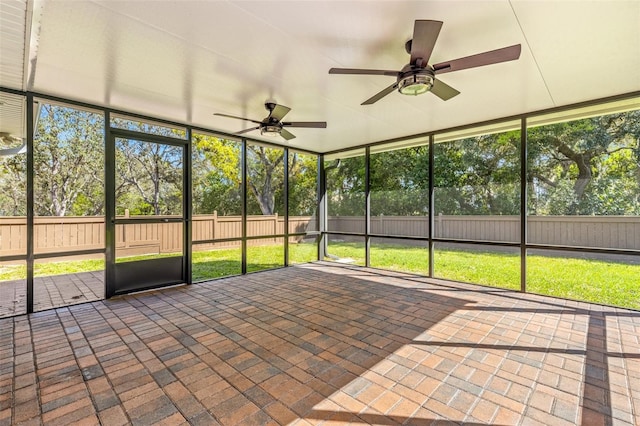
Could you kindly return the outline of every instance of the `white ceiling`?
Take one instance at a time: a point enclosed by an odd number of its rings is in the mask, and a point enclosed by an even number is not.
[[[283,144],[322,152],[640,90],[640,1],[504,1],[160,1],[126,0],[84,1],[0,0],[2,61],[0,86],[44,93],[229,132],[243,130],[244,122],[211,115],[216,112],[262,119],[267,113],[262,105],[269,98],[292,108],[287,121],[328,121],[328,129],[291,129],[299,137]],[[435,63],[519,43],[523,44],[520,60],[445,74],[441,79],[462,93],[446,103],[430,93],[412,98],[394,92],[374,105],[360,106],[363,101],[394,81],[392,77],[335,75],[326,73],[332,67],[399,69],[409,61],[403,45],[411,36],[415,19],[440,20],[444,22],[430,62]],[[25,49],[16,48],[15,41],[26,40]],[[22,9],[24,25],[16,25]],[[259,132],[247,134],[259,138]]]

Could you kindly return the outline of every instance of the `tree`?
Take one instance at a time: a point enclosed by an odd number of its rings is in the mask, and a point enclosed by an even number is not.
[[[284,149],[280,148],[271,148],[260,145],[252,144],[247,144],[247,185],[248,191],[252,196],[251,201],[257,202],[257,206],[263,215],[272,215],[278,212],[284,215]],[[255,203],[248,203],[248,214],[256,214],[256,207]]]
[[[511,215],[519,213],[520,199],[519,193],[520,159],[519,153],[520,131],[512,131],[485,135],[435,144],[434,161],[435,213],[453,215]]]
[[[317,156],[313,155],[304,154],[294,151],[289,151],[289,214],[293,216],[311,216],[316,215],[318,190],[317,182],[318,174],[318,161]]]
[[[79,215],[95,215],[103,213],[104,201],[104,121],[102,115],[55,105],[42,104],[34,144],[34,211],[36,215],[52,216]]]
[[[224,215],[239,215],[241,211],[242,194],[241,165],[242,146],[239,142],[202,134],[194,134],[193,174],[194,202],[194,213],[210,213],[215,210]],[[268,147],[259,144],[247,143],[247,215],[261,214],[266,215],[284,214],[284,149]],[[289,151],[289,204],[293,215],[312,214],[315,210],[317,195],[317,157]]]
[[[328,216],[364,216],[365,212],[365,156],[359,155],[330,161],[325,163]]]
[[[192,162],[193,214],[210,214],[216,211],[221,215],[241,215],[242,208],[241,150],[242,146],[239,142],[202,134],[193,134]]]
[[[26,216],[26,154],[15,154],[11,155],[0,156],[0,216]]]
[[[533,214],[640,215],[640,110],[528,128],[528,156],[529,211]],[[34,193],[36,215],[96,215],[104,212],[104,122],[103,115],[45,103],[41,108],[34,143]],[[520,210],[520,132],[491,134],[435,144],[435,214],[487,215],[518,214]],[[182,147],[118,139],[116,195],[120,214],[126,206],[133,214],[180,214],[182,198]],[[374,153],[370,157],[371,211],[373,215],[426,215],[428,206],[428,147],[420,146]],[[242,208],[241,143],[211,136],[194,134],[193,138],[192,175],[194,214],[210,213],[215,210],[224,215],[240,215]],[[247,214],[284,214],[284,149],[247,143]],[[365,157],[359,155],[326,162],[329,214],[363,216],[365,208]],[[312,215],[316,208],[317,176],[317,157],[289,151],[289,209],[293,215]],[[26,166],[24,153],[0,157],[0,213],[4,215],[26,215]],[[184,140],[186,133],[180,130],[116,117],[112,124],[132,130],[148,132]]]
[[[371,210],[372,216],[385,215],[428,215],[428,163],[429,159],[428,146],[421,146],[375,153],[370,156],[370,176]]]
[[[480,136],[435,144],[435,171],[434,180],[436,213],[462,215],[518,214],[520,206],[520,153],[520,131],[514,131]],[[429,153],[427,145],[413,147],[379,152],[370,155],[370,191],[372,215],[428,215]],[[327,168],[327,184],[330,215],[364,215],[364,155],[331,162]]]
[[[640,110],[547,125],[529,129],[528,133],[529,165],[529,180],[531,188],[532,213],[571,215],[640,214]]]
[[[173,215],[182,215],[183,169],[183,148],[179,146],[138,141],[126,139],[116,139],[116,186],[122,189],[129,188],[128,193],[118,196],[116,202],[118,210],[122,210],[127,207],[134,210],[134,214]],[[132,190],[136,193],[137,197],[133,195]]]

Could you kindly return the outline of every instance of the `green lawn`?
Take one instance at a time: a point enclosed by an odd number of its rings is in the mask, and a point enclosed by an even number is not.
[[[640,309],[640,264],[620,263],[609,261],[530,255],[527,264],[528,277],[527,288],[528,292],[631,308]],[[437,277],[516,290],[520,288],[520,263],[518,254],[440,249],[436,249],[434,261],[434,270]],[[399,271],[426,275],[428,271],[428,250],[424,247],[373,244],[371,250],[371,266]],[[193,275],[194,281],[239,274],[241,270],[241,255],[240,248],[193,252]],[[249,272],[283,266],[283,247],[279,245],[248,247],[247,268]],[[41,263],[36,265],[36,277],[104,269],[104,260],[82,260],[76,261]],[[353,264],[364,264],[364,247],[361,243],[330,242],[329,253]],[[317,249],[314,244],[290,244],[290,263],[304,263],[315,259]],[[0,266],[0,281],[24,278],[26,271],[25,266]],[[146,258],[142,256],[128,259],[133,260]]]
[[[193,277],[195,281],[239,274],[241,273],[241,248],[222,249],[207,251],[193,251]],[[83,260],[37,263],[35,267],[34,276],[39,277],[102,270],[106,267],[104,260],[98,259]],[[284,251],[283,246],[271,245],[273,246],[249,246],[247,256],[247,271],[251,272],[284,266]],[[315,260],[317,253],[317,247],[312,244],[290,244],[290,264],[303,263]],[[26,265],[0,265],[0,282],[9,280],[22,279],[26,276]],[[120,262],[127,262],[166,257],[171,257],[172,253],[159,255],[144,255],[121,258],[116,261]]]
[[[630,308],[640,309],[640,264],[633,264],[609,261],[529,255],[527,259],[527,292]],[[515,290],[520,290],[520,261],[519,254],[443,249],[436,249],[434,259],[434,273],[436,277]],[[371,266],[387,269],[424,275],[428,274],[428,253],[426,247],[418,247],[391,245],[372,245],[370,257]],[[352,259],[354,264],[364,264],[364,246],[360,243],[330,243],[329,252],[342,258]]]

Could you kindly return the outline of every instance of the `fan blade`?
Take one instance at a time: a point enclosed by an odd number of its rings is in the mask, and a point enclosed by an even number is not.
[[[281,129],[280,135],[285,139],[288,140],[290,140],[296,137],[296,136],[292,134],[292,133],[285,129]]]
[[[235,133],[237,135],[238,135],[250,132],[250,131],[257,130],[261,127],[260,126],[256,126],[258,127],[255,127],[243,130]]]
[[[269,114],[269,118],[274,118],[278,121],[281,121],[284,116],[291,110],[290,108],[285,106],[276,104]]]
[[[426,20],[415,20],[413,38],[411,44],[411,55],[410,64],[415,65],[416,61],[421,58],[424,66],[426,66],[430,58],[441,28],[444,23],[440,21]]]
[[[329,74],[337,74],[360,75],[381,75],[397,77],[399,73],[398,71],[386,70],[363,69],[343,68],[332,68],[329,70]]]
[[[372,104],[376,102],[385,96],[389,94],[397,88],[397,82],[396,82],[381,91],[367,100],[362,103],[361,105],[368,105]]]
[[[242,117],[225,114],[218,113],[214,113],[213,115],[225,117],[230,118],[238,119],[247,121],[252,122],[258,124],[262,123],[259,121],[254,120]]]
[[[436,79],[432,88],[431,89],[432,93],[437,96],[441,99],[445,101],[450,99],[455,96],[461,93],[445,83],[440,80]]]
[[[482,53],[461,58],[433,65],[435,74],[440,74],[471,68],[519,59],[521,51],[521,44],[515,45]]]
[[[326,128],[328,123],[324,122],[283,122],[282,125],[285,126],[291,127],[308,128]]]

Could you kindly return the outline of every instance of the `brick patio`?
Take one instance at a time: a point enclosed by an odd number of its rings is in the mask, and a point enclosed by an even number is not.
[[[356,267],[319,263],[218,280],[203,284],[165,289],[0,320],[0,425],[19,424],[168,424],[279,425],[298,424],[395,424],[594,425],[640,425],[640,312],[530,295]]]
[[[104,271],[92,271],[79,273],[40,277],[34,277],[34,311],[40,311],[62,306],[72,305],[89,301],[100,300],[104,298]],[[0,318],[26,313],[26,279],[0,282]]]

